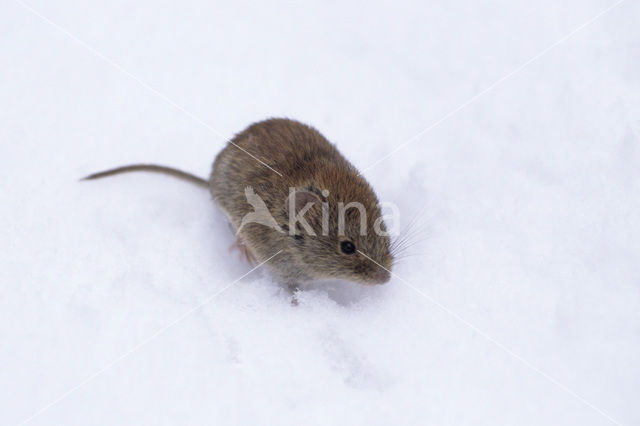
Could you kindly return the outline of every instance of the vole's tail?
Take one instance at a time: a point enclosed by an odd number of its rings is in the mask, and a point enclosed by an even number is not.
[[[209,184],[208,181],[192,174],[168,167],[158,165],[146,164],[137,164],[135,165],[129,165],[91,174],[81,179],[82,180],[92,180],[115,175],[122,173],[143,171],[144,172],[152,172],[166,174],[189,182],[208,189]]]

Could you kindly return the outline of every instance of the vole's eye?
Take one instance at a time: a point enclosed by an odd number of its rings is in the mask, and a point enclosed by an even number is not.
[[[343,241],[341,244],[341,251],[346,254],[352,254],[354,253],[356,249],[354,244],[350,241]]]

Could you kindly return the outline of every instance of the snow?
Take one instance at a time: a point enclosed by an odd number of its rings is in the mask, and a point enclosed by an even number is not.
[[[0,7],[0,127],[1,152],[0,235],[4,246],[0,269],[0,424],[230,424],[636,424],[640,423],[640,143],[640,3],[627,0],[593,19],[614,4],[614,0],[520,1],[340,2],[270,3],[186,1],[88,2],[5,1]],[[404,226],[417,217],[414,252],[393,270],[398,275],[384,286],[366,287],[340,282],[314,284],[301,294],[299,306],[292,307],[285,292],[261,269],[252,271],[228,250],[233,238],[222,214],[202,189],[161,176],[137,174],[81,184],[77,178],[111,166],[142,161],[171,165],[205,177],[224,140],[254,121],[273,116],[290,116],[317,126],[366,175],[382,199],[399,205]],[[368,167],[425,129],[429,129],[383,161]]]

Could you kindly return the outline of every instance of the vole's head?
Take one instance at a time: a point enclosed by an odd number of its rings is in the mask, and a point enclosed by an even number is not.
[[[306,183],[290,193],[285,209],[289,219],[288,224],[284,228],[288,234],[287,238],[294,254],[307,275],[313,279],[341,279],[366,284],[381,284],[389,281],[393,260],[390,250],[390,240],[383,221],[377,197],[366,181],[357,175],[351,175],[347,181],[342,176],[331,176]],[[296,214],[288,215],[291,208],[295,209]]]

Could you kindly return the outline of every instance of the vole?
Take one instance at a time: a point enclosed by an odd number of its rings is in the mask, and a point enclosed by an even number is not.
[[[130,171],[145,171],[165,173],[208,188],[213,198],[229,219],[236,233],[238,247],[244,247],[247,256],[265,264],[289,289],[294,290],[302,283],[311,280],[338,279],[367,284],[381,284],[389,281],[393,260],[390,248],[390,240],[382,219],[378,199],[370,185],[324,136],[314,128],[291,119],[269,119],[251,125],[233,138],[215,159],[209,181],[185,172],[163,166],[139,164],[121,167],[89,175],[84,179],[95,179]]]

